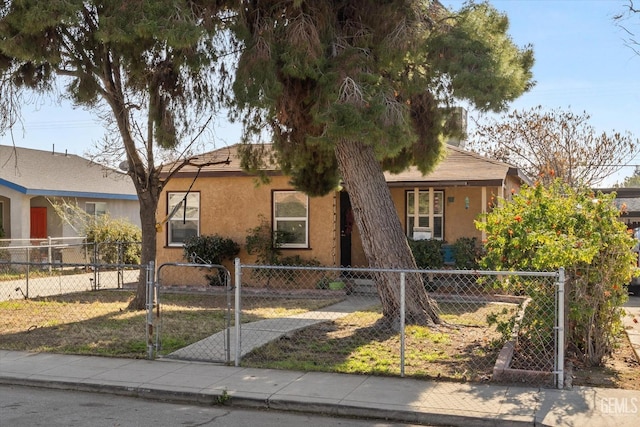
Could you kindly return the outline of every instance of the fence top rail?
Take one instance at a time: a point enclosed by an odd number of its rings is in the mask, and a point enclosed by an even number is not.
[[[70,236],[66,237],[59,237],[37,238],[10,238],[0,239],[0,242],[27,241],[53,241],[76,240],[85,240],[88,238],[85,236]]]
[[[240,268],[266,269],[285,270],[333,271],[368,272],[395,273],[422,273],[452,275],[481,275],[485,276],[489,275],[498,276],[522,276],[545,277],[559,277],[559,271],[499,271],[477,270],[432,269],[408,269],[386,268],[347,267],[332,267],[310,266],[295,266],[273,265],[251,264],[244,264],[240,263]]]
[[[46,267],[61,268],[59,267],[70,268],[93,268],[98,270],[113,269],[135,269],[146,268],[147,266],[143,264],[118,264],[96,263],[86,262],[88,263],[75,263],[43,262],[26,262],[16,261],[0,260],[0,265],[30,266],[34,266],[39,268]]]
[[[173,263],[169,262],[171,263],[164,263],[158,267],[158,271],[164,267],[166,266],[183,267],[189,267],[210,268],[219,268],[227,270],[225,269],[227,268],[222,265],[218,264],[214,264],[192,263]]]
[[[27,249],[33,249],[60,248],[65,248],[74,246],[78,246],[80,245],[64,244],[60,243],[62,244],[56,244],[46,245],[42,244],[38,245],[16,246],[12,246],[2,247],[2,249],[10,250]]]
[[[92,242],[64,243],[56,243],[46,244],[47,240],[43,240],[40,244],[33,245],[11,246],[0,246],[1,249],[13,250],[22,249],[27,249],[58,248],[83,247],[95,246],[108,245],[139,245],[143,242],[115,241]],[[0,244],[3,242],[12,241],[10,240],[0,240]]]

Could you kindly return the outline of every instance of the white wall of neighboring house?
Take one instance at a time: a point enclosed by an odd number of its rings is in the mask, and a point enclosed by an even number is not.
[[[124,219],[140,227],[139,204],[134,186],[129,177],[119,171],[111,169],[75,155],[0,145],[0,158],[5,161],[0,166],[0,198],[5,239],[11,239],[11,246],[28,244],[32,234],[31,216],[34,207],[46,208],[46,230],[43,222],[38,234],[52,238],[69,237],[77,237],[84,234],[84,230],[72,227],[61,219],[51,203],[62,200],[72,204],[77,204],[82,210],[86,209],[87,203],[102,204],[100,211],[108,212],[113,219]]]

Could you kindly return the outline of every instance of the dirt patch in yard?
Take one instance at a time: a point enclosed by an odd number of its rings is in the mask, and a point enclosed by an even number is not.
[[[622,334],[619,340],[619,345],[610,357],[605,360],[604,366],[600,367],[589,367],[585,366],[579,361],[575,359],[571,361],[573,366],[572,379],[574,387],[578,385],[595,387],[616,388],[635,390],[640,390],[640,364],[633,350],[626,334]]]

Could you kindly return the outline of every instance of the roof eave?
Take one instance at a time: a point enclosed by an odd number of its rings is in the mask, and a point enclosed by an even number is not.
[[[497,186],[502,186],[503,180],[499,179],[486,179],[482,180],[442,180],[402,181],[392,181],[387,183],[389,187],[417,187],[415,186],[424,187],[460,187],[464,186],[468,187]]]
[[[533,181],[527,176],[518,168],[514,167],[509,167],[508,171],[507,172],[507,176],[514,176],[518,178],[521,182],[528,185],[532,185]]]

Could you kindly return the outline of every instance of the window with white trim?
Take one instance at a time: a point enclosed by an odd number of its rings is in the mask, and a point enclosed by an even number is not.
[[[407,191],[407,198],[406,216],[407,234],[408,238],[414,238],[414,227],[422,227],[429,230],[432,238],[441,240],[443,236],[443,191],[433,191],[434,198],[433,203],[433,212],[431,212],[430,194],[429,190],[420,190],[418,193],[418,199],[416,204],[415,191]]]
[[[85,210],[88,214],[97,218],[107,213],[107,202],[85,202]]]
[[[178,192],[169,192],[167,205],[168,211],[168,246],[182,246],[187,238],[199,235],[199,226],[200,194],[196,192],[192,193]]]
[[[308,196],[302,192],[294,191],[273,191],[273,229],[275,233],[282,233],[284,238],[281,247],[286,248],[306,248],[309,246],[308,237]]]

